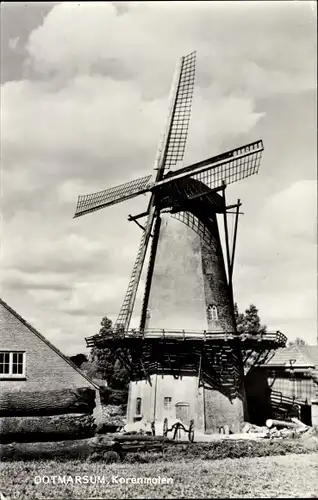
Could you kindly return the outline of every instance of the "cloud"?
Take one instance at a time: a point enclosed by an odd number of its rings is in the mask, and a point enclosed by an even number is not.
[[[315,45],[314,41],[315,23],[309,4],[305,6],[288,4],[250,4],[237,6],[233,2],[230,9],[219,3],[204,2],[186,3],[180,8],[179,2],[131,2],[125,12],[121,13],[110,3],[97,4],[78,4],[64,3],[57,6],[48,14],[42,26],[32,32],[27,47],[33,67],[39,73],[68,77],[78,73],[91,73],[95,66],[115,70],[115,79],[128,78],[143,82],[143,88],[149,92],[152,88],[158,92],[166,89],[167,82],[163,78],[168,75],[180,54],[197,49],[204,64],[199,71],[199,78],[221,82],[229,92],[235,82],[236,88],[266,92],[300,88],[314,88]],[[293,58],[286,57],[286,45],[293,44]],[[152,71],[154,60],[160,69],[156,74]],[[266,87],[270,81],[270,90]]]
[[[317,204],[317,198],[316,181],[305,180],[296,182],[271,198],[265,210],[264,216],[268,218],[272,232],[283,239],[285,236],[289,235],[305,244],[308,243],[315,244],[317,237],[316,233],[317,229],[315,218],[314,216]]]
[[[244,247],[243,261],[251,265],[257,265],[257,261],[260,255],[262,260],[273,259],[277,262],[277,253],[281,259],[295,256],[299,246],[301,258],[306,248],[312,248],[316,245],[317,233],[315,216],[317,203],[316,181],[304,180],[293,183],[287,188],[272,195],[268,195],[265,203],[257,214],[257,220],[254,219],[255,225],[251,227],[243,225],[243,230],[244,238],[249,236],[249,250]],[[268,255],[268,247],[271,246],[278,251]]]
[[[307,127],[314,98],[303,97],[315,89],[315,26],[310,4],[296,2],[234,2],[230,7],[221,2],[134,2],[118,5],[106,2],[100,4],[63,2],[50,9],[39,25],[39,15],[25,36],[24,9],[15,24],[19,29],[11,30],[6,45],[12,59],[14,46],[27,57],[14,72],[16,80],[9,79],[1,86],[2,226],[2,246],[1,250],[2,290],[5,299],[63,350],[74,354],[84,348],[84,337],[97,333],[101,317],[106,313],[114,320],[122,302],[141,236],[140,228],[126,221],[128,213],[144,212],[148,200],[146,196],[73,220],[77,195],[97,191],[152,172],[158,141],[166,118],[169,88],[175,64],[180,56],[196,49],[198,53],[196,83],[185,162],[195,161],[264,136],[268,141],[262,177],[247,180],[233,187],[233,196],[242,193],[246,213],[240,225],[235,281],[239,303],[255,302],[267,322],[277,327],[289,317],[288,329],[294,323],[296,309],[313,336],[313,282],[311,278],[315,232],[312,215],[315,195],[307,174],[300,174],[299,164],[307,147],[306,165],[312,162],[315,139],[309,144]],[[142,286],[138,293],[136,311],[141,308]],[[273,297],[273,290],[278,290],[281,298]],[[132,323],[139,324],[136,313]]]
[[[239,303],[242,297],[243,310],[250,303],[255,303],[262,313],[263,319],[273,330],[282,329],[285,324],[285,333],[290,337],[300,336],[312,343],[316,342],[315,331],[301,328],[299,332],[302,317],[305,325],[309,318],[315,325],[317,309],[317,286],[316,277],[317,273],[316,242],[317,238],[316,215],[317,199],[316,182],[304,180],[296,183],[268,198],[258,215],[254,225],[244,226],[238,240],[243,240],[244,244],[238,251],[239,266],[235,269],[235,288]]]
[[[103,161],[103,168],[116,168],[121,161],[127,169],[127,162],[132,153],[156,146],[152,131],[157,132],[164,118],[158,110],[162,109],[162,101],[143,103],[140,90],[132,83],[117,83],[110,78],[81,75],[70,81],[61,89],[55,92],[48,84],[26,81],[5,83],[2,90],[3,106],[2,110],[4,155],[19,155],[27,158],[36,154],[41,158],[63,158],[64,162],[50,162],[49,169],[45,161],[37,161],[34,168],[42,170],[41,174],[52,177],[68,163],[68,169],[75,170],[75,175],[89,176],[91,172],[87,162],[92,159],[95,163]],[[124,141],[125,148],[118,157],[118,138]],[[72,155],[75,159],[84,158],[76,165],[71,164]]]
[[[15,269],[10,269],[10,272],[3,272],[2,285],[12,290],[16,289],[17,290],[23,289],[32,290],[46,290],[61,291],[70,289],[69,278],[63,273],[59,274],[53,271],[47,273],[45,281],[43,280],[43,276],[35,273],[29,273]]]
[[[14,37],[16,38],[11,38],[9,41],[9,47],[13,50],[15,50],[16,49],[20,39],[19,37]]]

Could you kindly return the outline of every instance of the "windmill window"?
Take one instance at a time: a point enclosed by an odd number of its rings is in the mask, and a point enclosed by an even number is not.
[[[221,354],[219,352],[215,352],[217,353],[214,353],[214,362],[217,366],[218,365],[221,363]]]
[[[208,319],[208,320],[212,321],[211,320],[217,321],[218,319],[218,311],[216,306],[214,305],[209,305],[207,309]]]
[[[167,410],[171,410],[172,406],[172,398],[170,397],[164,397],[164,409]]]
[[[136,399],[136,415],[141,415],[141,398],[139,397],[137,398]]]
[[[13,378],[11,379],[20,378],[25,378],[25,353],[16,351],[11,352],[9,351],[0,351],[0,378]]]

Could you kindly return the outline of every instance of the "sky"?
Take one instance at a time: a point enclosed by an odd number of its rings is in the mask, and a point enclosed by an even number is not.
[[[311,344],[317,343],[317,256],[316,3],[307,1],[261,2],[170,2],[77,3],[5,2],[1,4],[1,297],[54,344],[66,354],[88,353],[84,338],[98,333],[102,317],[106,315],[115,321],[125,293],[141,235],[138,227],[127,220],[127,215],[144,211],[148,200],[145,196],[73,220],[78,194],[95,192],[152,172],[158,144],[166,119],[169,91],[175,65],[182,55],[197,50],[196,83],[185,160],[185,165],[262,138],[265,148],[259,174],[229,187],[227,198],[234,203],[240,197],[244,215],[240,216],[234,277],[234,294],[242,312],[253,302],[269,330],[281,330],[291,341],[299,336]],[[133,324],[137,322],[141,296],[139,292]]]

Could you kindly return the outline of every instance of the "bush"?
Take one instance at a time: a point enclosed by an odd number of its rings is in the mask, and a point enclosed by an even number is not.
[[[151,463],[161,461],[163,460],[163,455],[162,453],[154,452],[137,452],[135,453],[129,453],[125,455],[124,462],[129,463]]]
[[[114,451],[108,451],[104,452],[100,451],[101,452],[95,452],[90,455],[87,460],[89,462],[102,462],[107,464],[116,463],[120,461],[120,457],[118,453]]]
[[[144,452],[130,453],[125,456],[124,461],[130,463],[144,463],[161,461],[169,461],[192,460],[196,458],[200,458],[204,460],[219,460],[229,458],[248,458],[294,454],[303,454],[318,451],[318,443],[313,440],[303,442],[299,440],[291,441],[286,440],[256,441],[224,441],[226,440],[209,443],[190,443],[186,446],[180,444],[166,445],[163,453],[153,452]]]
[[[108,451],[103,453],[103,462],[107,464],[112,463],[116,463],[120,461],[120,457],[119,454],[114,451]]]
[[[122,405],[123,407],[123,412],[127,411],[126,410],[127,401],[128,397],[128,390],[116,390],[109,387],[101,387],[100,389],[100,393],[101,403],[104,405]]]

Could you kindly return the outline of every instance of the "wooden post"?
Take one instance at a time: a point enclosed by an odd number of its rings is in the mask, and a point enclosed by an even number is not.
[[[198,388],[200,388],[200,384],[201,374],[202,362],[203,350],[202,348],[200,355],[199,367],[198,378]]]
[[[226,185],[224,181],[222,181],[223,189],[223,193],[222,191],[224,202],[224,214],[223,212],[224,220],[225,239],[226,247],[227,262],[228,276],[228,280],[230,288],[231,288],[230,271],[230,259],[229,242],[228,227],[227,222],[226,203],[225,193]]]
[[[237,235],[238,220],[239,214],[239,209],[241,205],[240,200],[239,198],[238,201],[236,208],[234,233],[232,251],[230,267],[230,279],[232,283],[234,261],[236,245]]]
[[[145,329],[150,292],[154,269],[155,263],[160,232],[161,220],[159,213],[157,213],[155,221],[154,226],[152,243],[150,253],[150,257],[148,267],[144,296],[141,315],[140,325],[140,329],[143,330]]]

